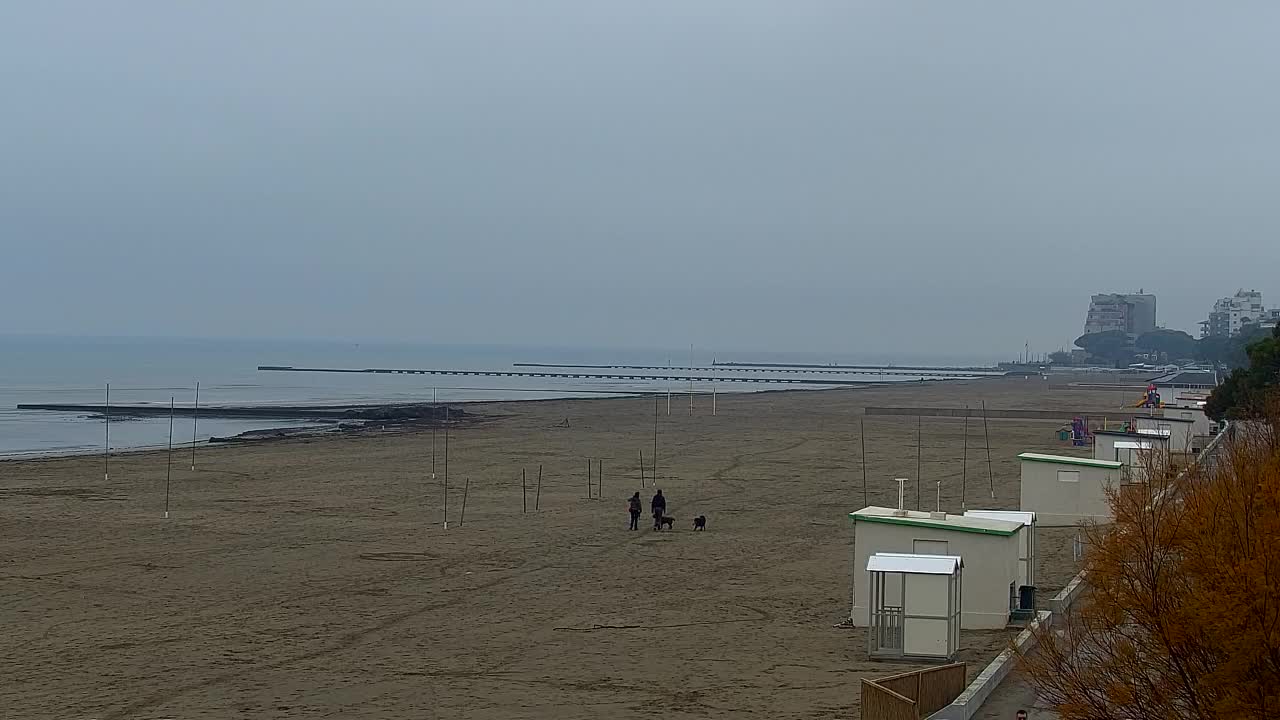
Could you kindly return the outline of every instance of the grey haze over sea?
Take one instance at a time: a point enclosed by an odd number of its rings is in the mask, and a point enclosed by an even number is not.
[[[583,364],[688,365],[688,350],[667,350],[433,345],[429,344],[275,340],[92,338],[33,336],[0,336],[0,457],[51,455],[101,451],[104,440],[103,418],[79,414],[15,409],[22,403],[102,404],[105,384],[111,382],[111,404],[167,404],[172,396],[178,405],[191,407],[196,381],[200,381],[200,406],[242,405],[369,404],[430,401],[436,391],[441,401],[457,402],[606,396],[599,391],[637,392],[665,389],[669,383],[620,380],[259,372],[259,364],[349,368],[394,368],[472,370],[510,370],[517,361]],[[979,364],[976,358],[889,357],[879,354],[760,353],[717,354],[716,359],[764,362],[863,364]],[[112,450],[164,446],[168,435],[168,418],[111,422]],[[304,424],[280,420],[200,419],[198,440],[259,429]],[[177,418],[174,443],[190,443],[194,431],[190,418]],[[720,392],[758,391],[792,386],[717,383]],[[850,373],[849,382],[915,379],[898,376]],[[710,364],[712,353],[695,349],[695,365]],[[673,392],[687,391],[687,384],[673,383]]]

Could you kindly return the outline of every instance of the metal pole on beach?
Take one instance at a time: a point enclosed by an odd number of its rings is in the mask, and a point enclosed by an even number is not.
[[[443,476],[443,495],[444,499],[443,512],[443,517],[444,529],[448,530],[447,509],[448,479],[449,427],[449,409],[446,405],[445,414],[444,443],[443,467],[444,471]]]
[[[527,483],[526,479],[527,477],[525,469],[522,468],[522,512],[527,514]]]
[[[598,462],[597,483],[597,500],[602,499],[603,491],[603,461],[601,458]]]
[[[917,427],[917,510],[923,510],[921,491],[921,456],[922,434],[921,430],[922,426],[922,417],[917,415],[918,426]]]
[[[106,389],[105,412],[105,424],[104,457],[104,480],[109,482],[109,468],[110,446],[109,440],[110,436],[110,383],[106,383]]]
[[[191,471],[196,470],[196,451],[197,437],[198,415],[200,387],[200,382],[198,380],[195,387],[195,396],[193,408],[193,425]]]
[[[436,437],[438,422],[438,389],[433,388],[432,423],[432,434],[431,438],[432,446],[431,480],[436,478]]]
[[[963,426],[963,441],[962,464],[962,494],[961,498],[962,506],[962,510],[966,508],[967,468],[967,428],[969,413],[966,405]]]
[[[860,419],[861,460],[862,470],[862,480],[864,500],[864,507],[869,506],[869,501],[867,483],[866,456],[865,433],[865,419]]]
[[[639,451],[639,466],[641,485],[640,483],[641,488],[645,488],[645,468],[643,460],[643,451],[641,448]]]
[[[587,498],[591,500],[591,491],[592,485],[591,481],[592,467],[591,459],[587,457],[587,487],[588,493]]]
[[[652,474],[653,484],[655,488],[658,480],[658,411],[659,405],[658,396],[654,397],[654,439],[652,461],[652,466],[653,472]]]
[[[982,409],[987,460],[988,468],[990,492],[991,498],[995,499],[992,465],[991,458],[988,423],[985,405],[985,399],[982,402]]]
[[[539,467],[536,491],[535,500],[535,511],[540,511],[540,495],[543,471],[543,467],[540,463]]]
[[[462,503],[461,513],[458,524],[461,528],[465,521],[465,513],[469,491],[469,477],[465,479],[464,491],[464,495]]]
[[[172,464],[173,429],[174,425],[174,396],[171,397],[168,447],[167,454],[165,493],[164,518],[169,518],[170,493],[171,468]]]
[[[689,375],[689,412],[692,416],[694,408],[694,384],[692,372],[693,372],[694,358],[693,344],[690,344],[690,350]]]

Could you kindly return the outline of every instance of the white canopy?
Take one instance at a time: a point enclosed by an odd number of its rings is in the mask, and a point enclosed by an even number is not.
[[[870,572],[886,572],[920,574],[953,575],[959,567],[963,567],[962,558],[954,556],[896,553],[877,553],[869,557],[866,570]]]
[[[1020,522],[1025,526],[1030,526],[1034,524],[1035,520],[1035,513],[1031,511],[975,510],[968,510],[964,512],[964,516],[973,517]]]

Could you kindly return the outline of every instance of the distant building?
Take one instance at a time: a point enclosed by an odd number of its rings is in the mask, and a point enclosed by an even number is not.
[[[1097,294],[1092,296],[1084,331],[1086,335],[1117,330],[1124,332],[1133,338],[1156,329],[1156,296],[1140,291],[1136,294]]]
[[[1272,308],[1274,309],[1267,310],[1259,324],[1264,329],[1270,330],[1280,325],[1280,308]]]
[[[1196,402],[1205,399],[1219,383],[1217,371],[1183,370],[1152,379],[1149,383],[1155,386],[1163,404],[1173,406],[1195,406]]]
[[[1268,313],[1264,308],[1261,292],[1254,290],[1245,291],[1241,288],[1234,296],[1221,299],[1215,302],[1207,320],[1201,322],[1201,337],[1230,337],[1238,335],[1245,325],[1265,323],[1269,319],[1273,319],[1273,313]]]

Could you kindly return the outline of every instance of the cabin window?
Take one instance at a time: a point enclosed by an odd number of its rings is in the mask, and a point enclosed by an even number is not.
[[[913,539],[913,553],[917,554],[940,555],[949,555],[948,549],[948,541],[942,541],[922,539]]]

